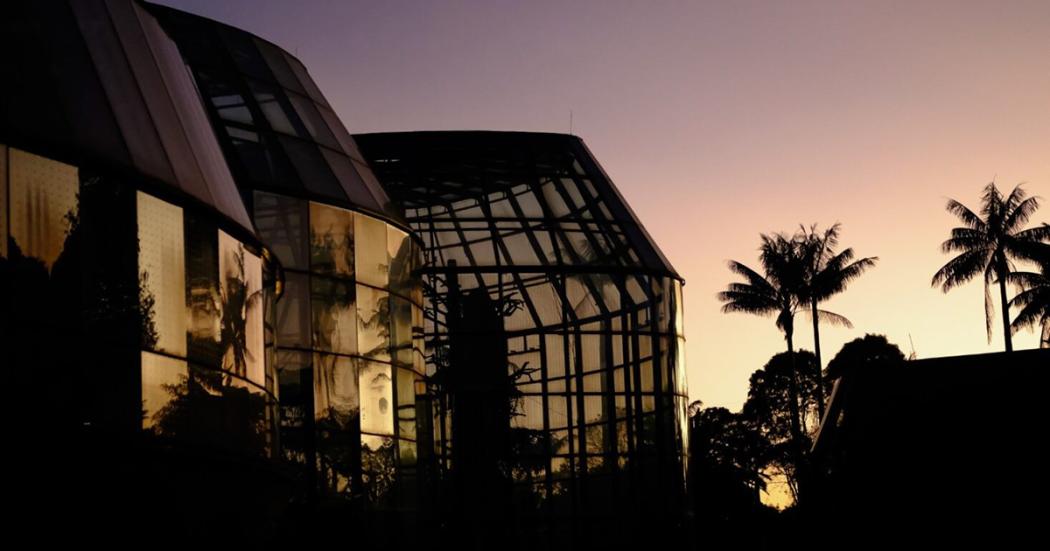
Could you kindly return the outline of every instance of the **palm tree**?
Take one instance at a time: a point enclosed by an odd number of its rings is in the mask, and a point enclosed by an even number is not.
[[[845,290],[848,284],[877,263],[878,257],[868,257],[854,260],[855,255],[852,247],[839,252],[835,252],[841,225],[837,223],[821,233],[817,231],[816,224],[807,229],[803,228],[798,238],[803,244],[808,265],[807,284],[803,293],[803,300],[808,303],[810,316],[813,324],[814,348],[818,376],[822,371],[822,365],[819,332],[819,323],[823,321],[852,328],[851,322],[843,316],[819,309],[819,303]],[[823,385],[817,385],[818,415],[823,419],[825,398],[823,391]]]
[[[1011,331],[1015,333],[1022,329],[1041,325],[1040,347],[1050,348],[1050,244],[1045,244],[1037,248],[1037,253],[1029,258],[1038,264],[1041,272],[1012,272],[1007,278],[1023,290],[1010,301],[1010,306],[1014,307],[1018,312],[1014,320],[1011,324]],[[1044,223],[1043,228],[1050,228],[1050,225]]]
[[[801,467],[804,455],[798,398],[798,390],[794,364],[794,316],[802,305],[802,294],[805,286],[808,267],[798,240],[779,234],[770,235],[761,234],[760,258],[765,276],[737,261],[729,261],[728,266],[731,271],[744,278],[745,282],[730,283],[725,291],[719,293],[718,298],[723,302],[722,311],[726,313],[739,312],[775,317],[777,326],[784,334],[792,364],[789,386],[790,428],[796,465]]]
[[[966,226],[954,228],[949,239],[941,245],[943,253],[959,253],[933,275],[931,286],[939,286],[945,292],[972,279],[983,272],[985,293],[986,330],[990,343],[991,339],[994,312],[989,285],[998,282],[1006,352],[1013,351],[1006,286],[1009,274],[1013,271],[1013,258],[1031,258],[1034,248],[1050,236],[1050,229],[1046,226],[1021,230],[1039,206],[1038,197],[1028,197],[1019,183],[1007,197],[1003,197],[993,181],[985,187],[981,197],[980,216],[954,199],[949,199],[946,206],[947,210],[958,217]]]

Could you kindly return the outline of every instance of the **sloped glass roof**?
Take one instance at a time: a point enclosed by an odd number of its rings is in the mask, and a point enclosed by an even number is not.
[[[135,176],[146,176],[142,185],[155,185],[177,195],[185,195],[208,205],[247,231],[252,231],[250,219],[178,50],[150,13],[133,0],[91,0],[72,2],[43,0],[5,5],[0,20],[0,49],[21,54],[5,58],[5,77],[0,88],[0,138],[7,143],[23,146],[74,164],[104,167]]]

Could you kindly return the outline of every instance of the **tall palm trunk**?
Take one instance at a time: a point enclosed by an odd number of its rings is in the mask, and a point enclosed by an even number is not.
[[[997,276],[999,283],[1003,326],[1006,352],[1012,352],[1012,338],[1009,311],[1009,303],[1007,298],[1006,281],[1006,277],[1008,273],[1008,269],[1004,258],[998,261]]]
[[[785,326],[785,331],[791,365],[791,370],[789,380],[789,402],[790,424],[792,443],[791,447],[795,466],[795,477],[798,488],[796,494],[797,501],[801,504],[804,485],[805,460],[805,452],[803,446],[802,434],[798,398],[799,394],[797,380],[796,361],[793,344],[793,328],[790,323]]]
[[[811,300],[814,343],[814,348],[816,364],[817,396],[818,414],[819,416],[818,421],[823,420],[824,414],[825,400],[823,384],[822,365],[819,332],[818,303],[816,299]]]

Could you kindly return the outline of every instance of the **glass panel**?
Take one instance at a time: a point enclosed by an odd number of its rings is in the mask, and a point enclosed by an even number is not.
[[[221,311],[221,344],[223,352],[222,369],[237,376],[263,382],[264,374],[262,367],[263,348],[262,327],[262,311],[258,304],[261,299],[261,262],[259,258],[247,252],[242,244],[224,232],[219,231],[219,260]]]
[[[7,198],[8,194],[7,187],[7,147],[0,143],[0,257],[7,257],[7,246],[8,238],[7,233],[8,229],[7,212]]]
[[[282,135],[279,140],[285,152],[295,168],[303,184],[308,190],[321,196],[343,201],[347,200],[346,196],[325,160],[319,151],[317,146],[312,143]]]
[[[286,104],[281,92],[277,88],[255,82],[249,82],[254,97],[259,108],[263,113],[273,130],[290,135],[299,135],[286,110]]]
[[[217,369],[220,365],[223,350],[221,346],[221,312],[222,298],[220,294],[219,277],[218,231],[216,225],[206,218],[184,212],[187,287],[186,285],[187,316],[188,356],[192,361]]]
[[[359,353],[372,359],[383,361],[390,361],[390,303],[388,293],[365,286],[357,285],[357,336]]]
[[[311,277],[311,304],[313,315],[313,348],[343,354],[356,354],[359,349],[357,341],[358,323],[355,308],[355,288],[352,282],[320,277]]]
[[[682,285],[680,281],[673,280],[673,284],[675,307],[674,330],[678,336],[684,336],[684,301]]]
[[[304,269],[308,267],[306,246],[307,240],[307,210],[305,201],[298,199],[256,191],[254,195],[254,221],[260,238],[274,253],[285,268]]]
[[[686,344],[684,337],[678,337],[676,341],[675,376],[676,377],[675,392],[680,395],[687,396],[687,377]]]
[[[153,428],[164,416],[166,408],[179,394],[179,388],[186,385],[188,377],[188,366],[186,361],[141,351],[141,371],[143,414],[143,429]]]
[[[303,92],[303,89],[288,65],[281,52],[277,47],[257,38],[252,40],[265,60],[267,64],[281,86],[299,92]]]
[[[381,288],[388,288],[389,267],[386,224],[380,220],[359,213],[354,216],[355,256],[358,281]]]
[[[334,149],[341,149],[335,138],[311,101],[305,97],[290,92],[288,96],[300,118],[310,135],[316,142]]]
[[[244,315],[245,331],[245,345],[246,375],[249,380],[261,386],[265,386],[265,350],[263,317],[264,311],[262,302],[264,298],[262,283],[262,258],[246,251],[243,256],[244,281],[247,287],[246,291],[247,295]]]
[[[8,198],[10,213],[10,240],[21,250],[21,254],[40,259],[49,270],[62,252],[72,223],[77,214],[79,184],[77,168],[10,147],[8,161],[9,165]]]
[[[310,213],[310,249],[312,270],[317,273],[350,277],[354,276],[354,217],[351,211],[311,202],[309,207]]]
[[[187,351],[187,318],[183,214],[182,209],[139,191],[137,195],[137,208],[140,280],[144,314],[148,320],[145,325],[144,346],[185,358]]]
[[[308,276],[294,273],[285,273],[284,293],[277,303],[277,320],[278,342],[280,346],[310,348],[312,344],[312,335],[310,321],[310,287]]]
[[[395,363],[406,366],[412,366],[413,362],[412,345],[412,332],[413,306],[407,300],[391,295],[390,300],[391,317],[390,330],[390,344]]]
[[[389,284],[392,291],[408,296],[413,288],[412,270],[416,268],[415,248],[407,233],[398,229],[393,226],[387,225],[387,261],[389,268]]]
[[[406,467],[415,466],[417,462],[417,447],[415,441],[403,440],[399,440],[398,444],[399,446],[400,462],[401,466]]]
[[[272,81],[273,77],[252,40],[251,36],[239,30],[234,29],[220,28],[220,37],[239,70],[248,75]]]
[[[219,117],[224,120],[249,125],[254,125],[254,120],[243,95],[230,83],[221,78],[206,72],[200,72],[197,79],[202,95],[206,96],[214,107]]]
[[[397,384],[397,403],[398,437],[416,440],[416,421],[415,384],[418,377],[412,370],[396,368]]]
[[[279,385],[279,397],[281,408],[281,421],[282,427],[301,427],[305,420],[308,409],[313,403],[314,397],[314,391],[308,384],[312,366],[310,354],[306,352],[283,350],[279,350],[277,354],[277,366]],[[290,442],[286,441],[282,443],[287,448],[302,450],[304,444],[300,442]]]
[[[350,419],[356,419],[360,408],[357,372],[354,359],[335,355],[314,353],[315,379],[314,390],[315,416],[317,420],[337,420],[341,425],[349,423]]]
[[[384,498],[391,490],[396,479],[395,451],[394,438],[388,437],[361,434],[362,477],[367,489],[366,494],[370,501],[377,502]]]
[[[376,435],[387,435],[392,436],[394,432],[394,414],[391,373],[392,366],[376,362],[361,360],[359,364],[359,376],[361,423],[361,432]]]

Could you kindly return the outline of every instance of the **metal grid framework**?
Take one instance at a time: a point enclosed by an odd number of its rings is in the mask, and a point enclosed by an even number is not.
[[[633,510],[645,495],[659,495],[666,504],[683,490],[686,388],[684,377],[681,282],[580,140],[571,136],[520,133],[426,132],[362,135],[355,138],[394,201],[401,206],[410,225],[425,241],[425,262],[427,370],[434,399],[435,454],[444,470],[455,471],[456,447],[464,446],[455,416],[456,388],[470,369],[454,363],[484,361],[455,351],[456,333],[471,333],[461,301],[482,292],[498,313],[500,327],[461,337],[458,347],[475,348],[479,341],[497,333],[506,337],[506,365],[485,366],[506,373],[513,384],[509,423],[514,456],[510,469],[518,504],[554,513],[599,514],[608,509]]]

